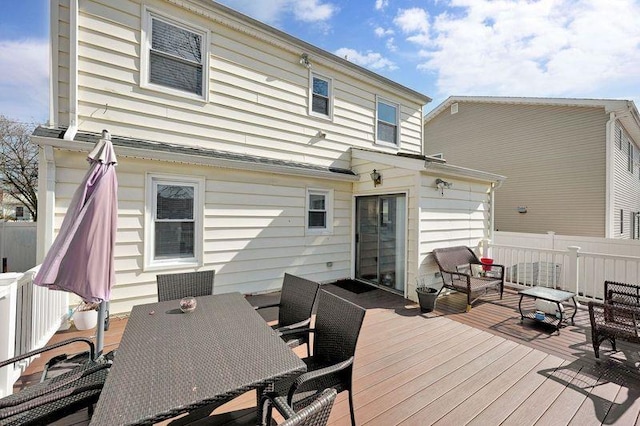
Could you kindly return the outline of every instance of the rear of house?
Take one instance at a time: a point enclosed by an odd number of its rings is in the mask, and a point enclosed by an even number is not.
[[[425,117],[425,151],[430,154],[441,153],[454,164],[480,169],[506,176],[507,180],[496,198],[495,226],[502,231],[542,233],[552,230],[558,234],[618,238],[637,238],[640,206],[640,178],[638,144],[640,137],[640,122],[636,108],[631,101],[533,98],[451,97]]]
[[[119,200],[118,231],[116,239],[116,284],[112,294],[111,312],[126,312],[135,304],[156,301],[155,274],[215,268],[215,293],[234,291],[253,293],[279,289],[284,271],[322,281],[354,276],[406,295],[428,252],[419,230],[438,223],[443,227],[436,241],[442,244],[476,244],[488,231],[491,192],[501,177],[490,173],[470,172],[422,156],[422,108],[430,98],[217,3],[203,0],[110,2],[97,0],[61,0],[52,5],[52,101],[50,126],[37,129],[33,138],[41,147],[39,242],[41,259],[59,228],[75,188],[86,170],[85,156],[104,128],[110,132],[118,158]],[[458,182],[454,191],[441,195],[432,184],[440,174]],[[374,152],[383,158],[357,167],[355,152]],[[458,216],[445,226],[444,216],[453,202]],[[383,178],[375,184],[370,176],[376,166]],[[429,209],[442,212],[427,216]]]

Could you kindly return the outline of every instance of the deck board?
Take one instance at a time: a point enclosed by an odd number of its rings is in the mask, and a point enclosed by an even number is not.
[[[506,291],[502,300],[494,293],[478,300],[470,312],[465,312],[466,297],[458,293],[441,295],[433,312],[422,314],[414,303],[380,289],[358,294],[331,285],[324,285],[326,289],[365,307],[367,311],[357,348],[354,366],[354,396],[357,424],[362,425],[450,425],[457,424],[484,425],[556,425],[639,424],[640,404],[640,355],[637,346],[619,343],[619,352],[613,353],[605,342],[601,350],[602,363],[596,363],[591,345],[588,312],[583,308],[578,310],[574,324],[562,327],[559,334],[549,327],[532,321],[520,321],[517,291]],[[348,400],[345,392],[336,397],[329,424],[335,426],[350,425]],[[126,318],[112,318],[110,330],[105,334],[106,350],[116,348],[126,324]],[[255,405],[255,393],[250,392],[218,408],[215,413],[248,409]],[[37,360],[27,369],[17,387],[36,380],[45,360]],[[88,417],[85,409],[58,424],[88,424]],[[71,330],[56,335],[52,341],[89,333]],[[261,311],[267,321],[276,320],[276,310]],[[259,295],[251,299],[266,301],[277,299],[277,295]],[[251,423],[252,415],[240,410],[244,423]],[[306,349],[301,346],[295,352],[304,357]],[[74,347],[58,351],[73,353]]]

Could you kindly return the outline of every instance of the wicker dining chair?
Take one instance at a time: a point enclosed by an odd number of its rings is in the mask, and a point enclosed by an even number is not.
[[[351,421],[355,426],[355,417],[352,392],[352,380],[354,356],[358,338],[365,314],[365,309],[324,290],[320,290],[314,328],[309,330],[314,334],[312,355],[303,359],[307,367],[307,372],[292,380],[283,380],[275,384],[273,390],[266,393],[261,399],[263,424],[271,417],[272,408],[274,407],[282,414],[286,414],[291,409],[297,411],[307,406],[326,388],[334,388],[337,393],[348,391]]]
[[[20,361],[72,343],[82,342],[88,344],[90,349],[88,360],[67,372],[30,386],[16,393],[0,399],[0,425],[8,425],[47,424],[59,420],[84,408],[88,408],[89,416],[93,414],[93,406],[97,401],[100,395],[112,363],[111,359],[103,355],[95,359],[95,349],[92,341],[85,338],[72,338],[17,356],[5,361],[0,362],[0,368],[7,366]]]
[[[318,293],[319,285],[317,282],[293,275],[285,273],[282,286],[280,301],[277,303],[256,306],[255,310],[278,307],[278,323],[272,327],[279,333],[288,332],[282,336],[290,347],[295,347],[304,344],[307,346],[307,355],[309,355],[309,332],[305,331],[297,334],[292,330],[299,329],[306,329],[309,327],[312,314],[312,310]]]
[[[207,270],[195,272],[168,274],[157,274],[157,283],[158,301],[163,302],[161,301],[177,300],[182,298],[191,296],[196,297],[201,296],[212,295],[213,293],[215,270]]]
[[[337,393],[335,389],[325,389],[321,394],[308,405],[296,412],[290,407],[286,407],[282,415],[284,419],[278,426],[326,426],[328,422],[330,415]],[[206,418],[202,423],[211,426],[227,426],[231,425],[242,426],[252,426],[256,424],[256,416],[258,413],[256,407],[251,407],[212,415]],[[276,424],[272,420],[269,425]]]

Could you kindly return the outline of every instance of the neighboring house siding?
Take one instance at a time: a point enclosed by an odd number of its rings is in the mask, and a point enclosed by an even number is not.
[[[156,273],[167,273],[161,270],[143,271],[144,229],[145,171],[172,175],[206,177],[204,217],[204,269],[216,269],[215,293],[238,291],[245,293],[280,289],[284,272],[307,276],[319,281],[326,281],[350,276],[352,184],[307,178],[241,171],[191,165],[187,168],[180,164],[124,158],[119,158],[117,169],[119,184],[119,213],[115,255],[116,285],[112,292],[111,313],[128,312],[133,305],[156,301]],[[56,211],[55,230],[58,232],[73,193],[86,170],[79,168],[85,164],[85,154],[56,151]],[[305,204],[307,187],[334,189],[333,233],[329,235],[305,235]],[[170,272],[179,272],[181,268],[173,267]]]
[[[612,150],[614,158],[614,191],[613,202],[614,206],[613,225],[613,238],[626,239],[632,238],[633,224],[633,213],[640,213],[640,154],[639,145],[633,140],[618,121],[616,127],[612,141],[613,145]],[[629,146],[628,142],[631,142],[633,154],[633,171],[629,171]],[[621,221],[622,223],[622,233],[621,230]]]
[[[115,6],[105,1],[81,2],[79,22],[79,121],[83,130],[98,132],[105,128],[115,135],[188,145],[338,167],[349,167],[348,147],[374,148],[374,126],[376,118],[376,94],[400,104],[401,149],[421,153],[421,107],[418,100],[410,100],[366,77],[355,78],[352,71],[347,73],[339,64],[311,55],[312,70],[333,79],[333,121],[308,115],[310,71],[299,64],[299,49],[290,50],[277,46],[286,44],[274,36],[252,28],[240,31],[221,23],[234,21],[207,11],[201,11],[205,16],[196,15],[164,2],[148,2],[149,6],[165,16],[188,22],[210,31],[209,62],[209,102],[184,98],[140,86],[142,6],[138,1],[120,2]],[[326,138],[317,137],[319,129],[326,133]],[[258,33],[270,43],[254,36],[250,33]]]
[[[606,124],[609,118],[602,108],[471,103],[459,102],[457,114],[451,114],[449,107],[425,125],[425,154],[443,153],[448,163],[481,170],[506,176],[507,180],[496,192],[496,206],[495,225],[497,230],[540,233],[551,231],[564,235],[605,236],[605,156]],[[518,206],[527,207],[527,213],[517,213]]]

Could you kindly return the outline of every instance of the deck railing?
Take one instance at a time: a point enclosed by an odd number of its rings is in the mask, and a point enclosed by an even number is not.
[[[33,279],[39,267],[37,266],[24,273],[0,274],[0,359],[4,360],[44,346],[55,333],[66,318],[68,313],[68,293],[61,291],[55,291],[33,285]],[[5,396],[12,392],[13,385],[32,360],[28,359],[22,362],[0,369],[0,397]]]
[[[483,256],[494,259],[494,263],[505,265],[505,282],[512,286],[517,287],[543,286],[556,288],[576,293],[581,301],[602,300],[605,280],[640,284],[640,257],[588,252],[582,251],[580,247],[570,246],[563,250],[556,249],[536,248],[493,243],[488,240],[482,240],[479,249]]]

